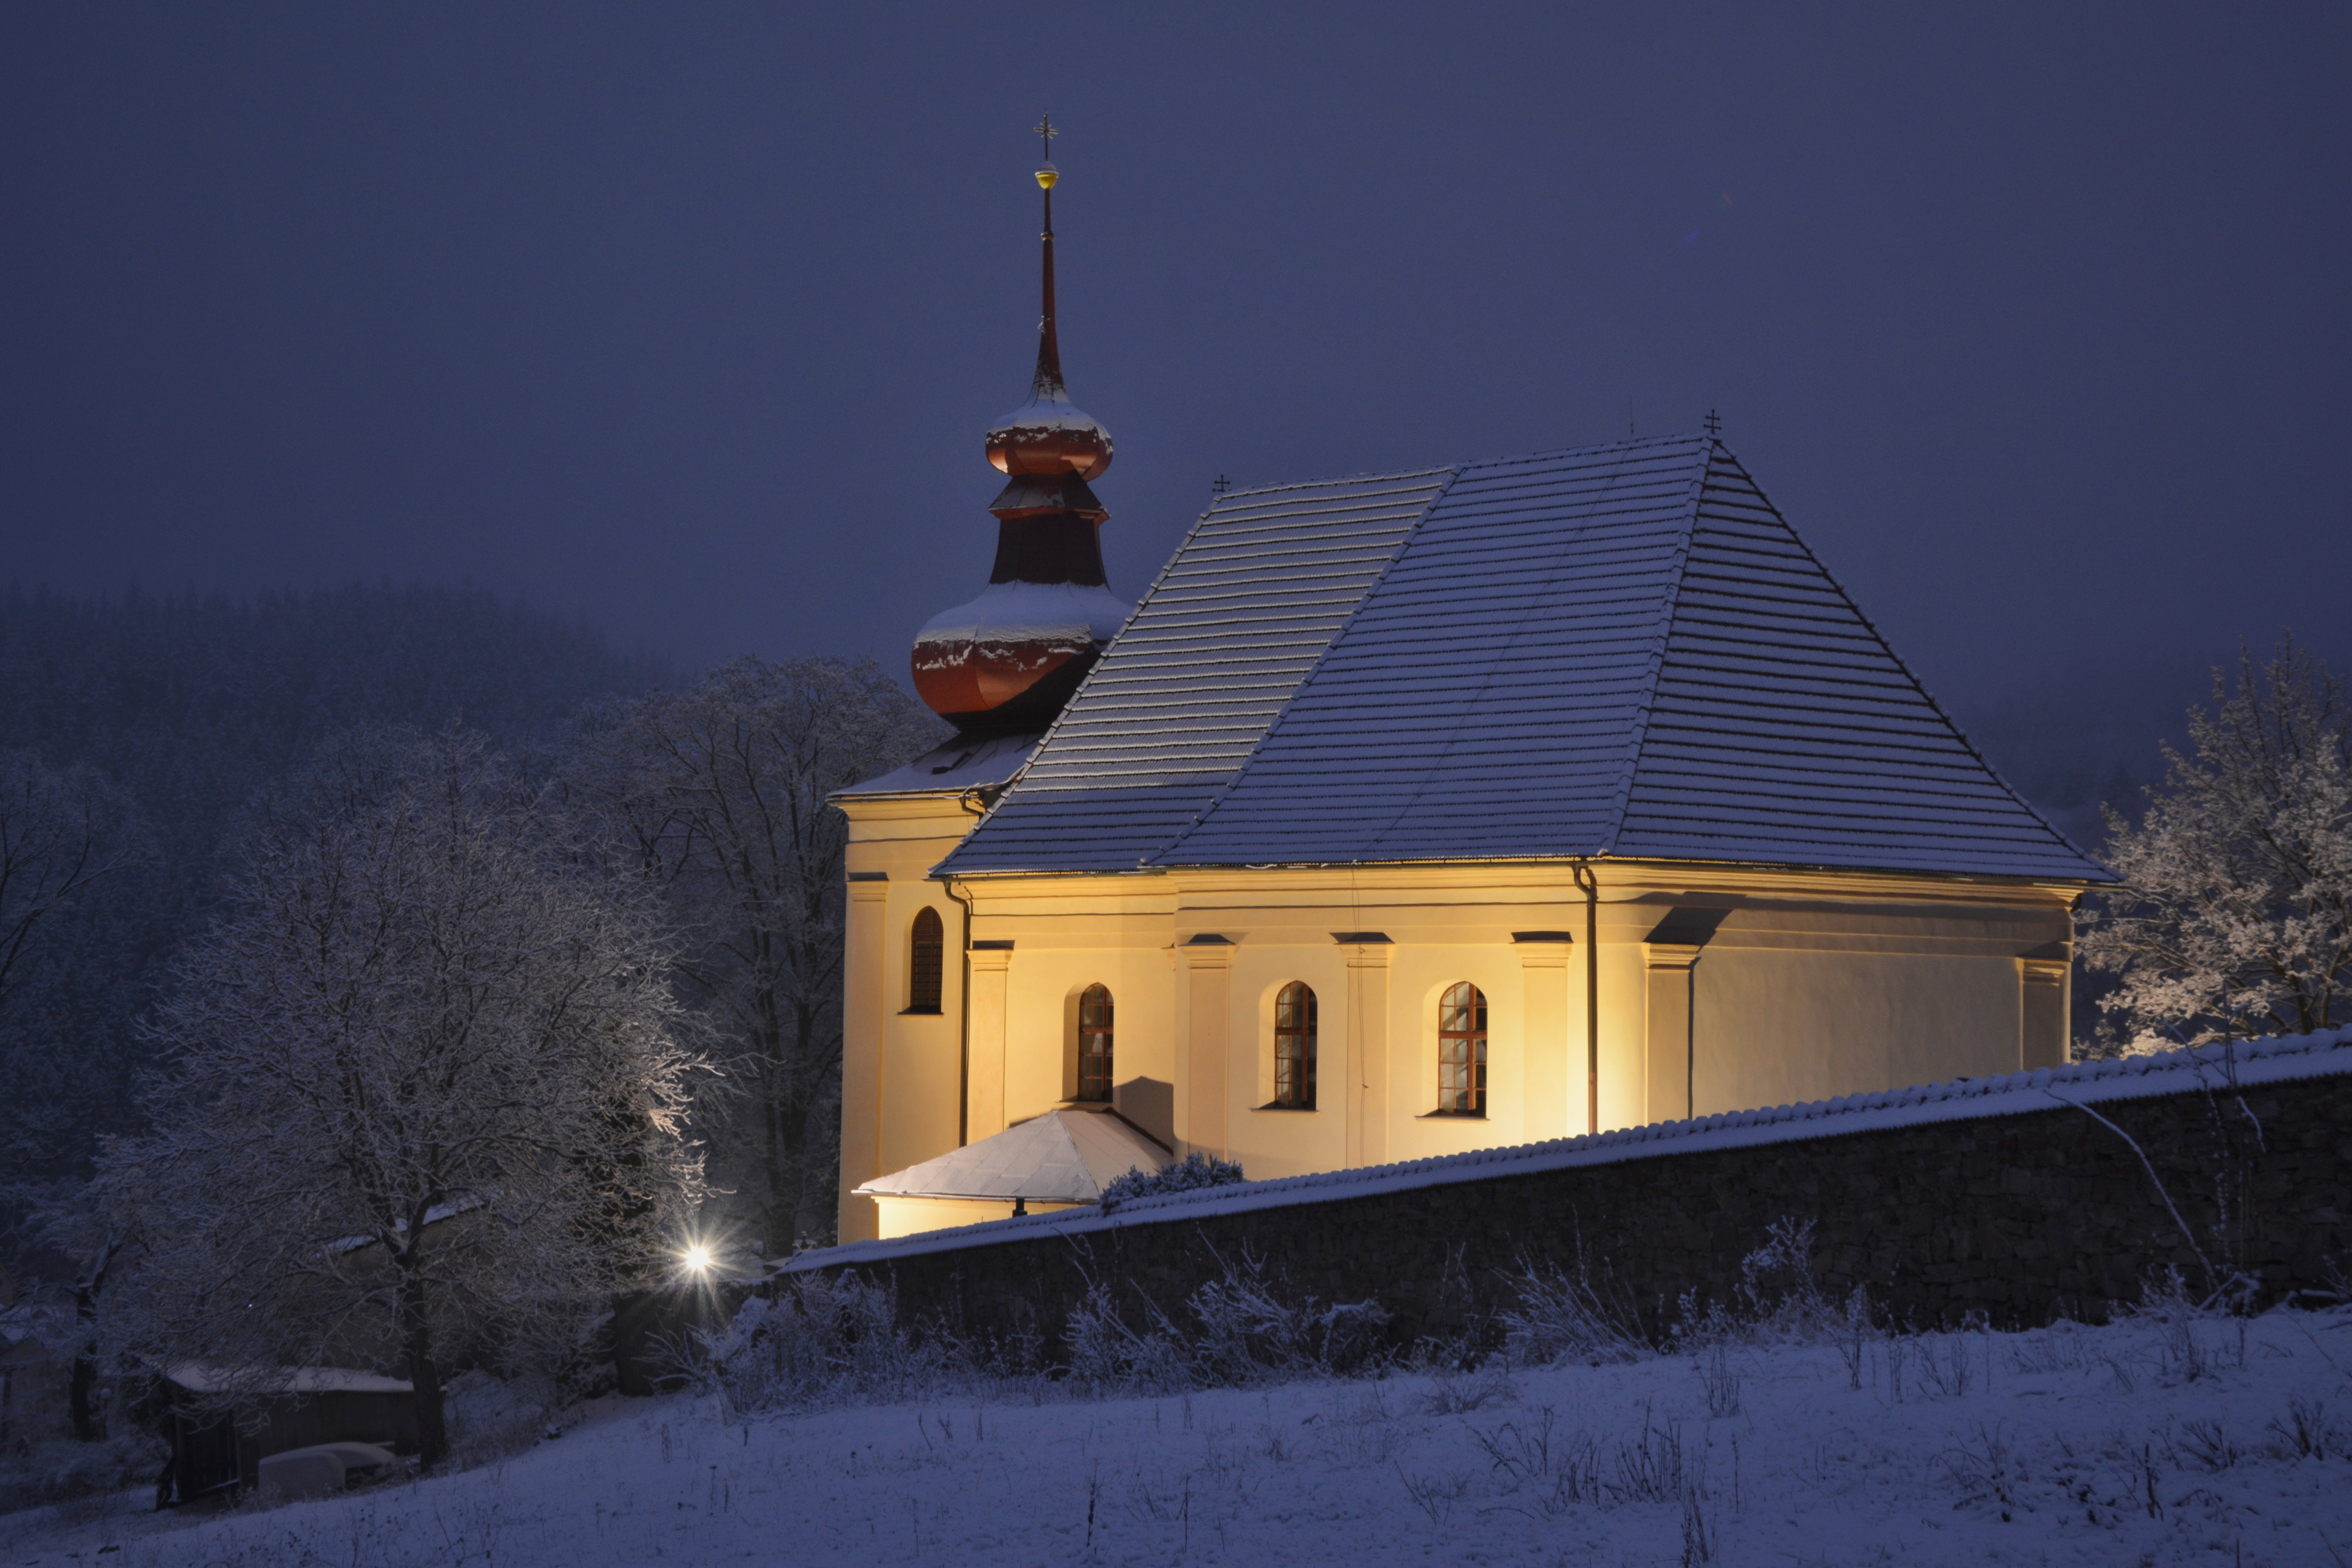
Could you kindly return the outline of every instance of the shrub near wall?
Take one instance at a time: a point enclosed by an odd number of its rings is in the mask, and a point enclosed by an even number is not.
[[[1253,1255],[1297,1298],[1381,1303],[1392,1343],[1464,1335],[1488,1341],[1526,1262],[1589,1268],[1595,1288],[1661,1332],[1685,1291],[1702,1302],[1731,1300],[1744,1258],[1781,1218],[1814,1221],[1813,1275],[1833,1298],[1861,1285],[1893,1321],[1927,1328],[1979,1312],[2000,1328],[2105,1318],[2108,1303],[2136,1299],[2152,1272],[2178,1268],[2193,1296],[2237,1288],[2258,1305],[2340,1284],[2352,1237],[2352,1047],[2330,1036],[2067,1068],[1433,1162],[1155,1199],[1107,1215],[1083,1210],[803,1255],[793,1270],[846,1271],[896,1289],[902,1322],[933,1322],[971,1340],[1041,1335],[1050,1354],[1071,1310],[1097,1279],[1140,1327],[1153,1301],[1170,1314],[1231,1260]]]

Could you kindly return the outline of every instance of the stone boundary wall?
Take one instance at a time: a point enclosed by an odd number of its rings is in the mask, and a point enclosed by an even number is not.
[[[1814,1222],[1814,1277],[1835,1298],[1864,1285],[1881,1311],[1923,1329],[1980,1312],[1999,1328],[2104,1318],[2111,1302],[2136,1300],[2152,1271],[2177,1268],[2193,1292],[2242,1275],[2263,1304],[2332,1285],[2352,1251],[2352,1050],[2306,1048],[2290,1076],[2176,1073],[2108,1094],[2002,1093],[1966,1114],[1843,1131],[1837,1120],[1788,1126],[1769,1141],[1664,1139],[1596,1159],[1523,1157],[1452,1179],[1336,1181],[1271,1202],[1236,1187],[1101,1215],[1089,1209],[917,1237],[803,1255],[793,1272],[850,1273],[896,1289],[902,1319],[982,1339],[1038,1334],[1053,1353],[1067,1313],[1097,1279],[1139,1327],[1153,1301],[1181,1323],[1183,1300],[1232,1259],[1255,1256],[1291,1299],[1381,1302],[1398,1344],[1428,1336],[1490,1337],[1523,1259],[1590,1267],[1595,1285],[1661,1330],[1680,1296],[1729,1301],[1744,1259],[1782,1218]],[[2059,1069],[2064,1089],[2083,1069]]]

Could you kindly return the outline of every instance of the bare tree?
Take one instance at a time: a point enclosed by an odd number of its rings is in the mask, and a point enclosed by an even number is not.
[[[710,673],[694,688],[594,710],[583,718],[568,771],[574,799],[599,823],[610,853],[660,889],[694,940],[681,964],[722,1038],[723,1087],[712,1108],[713,1176],[738,1194],[771,1256],[788,1251],[798,1237],[829,1234],[838,1129],[845,821],[826,801],[832,792],[901,763],[937,743],[944,728],[870,661],[809,658],[779,665],[749,658]]]
[[[2289,637],[2260,668],[2242,648],[2231,690],[2214,671],[2216,711],[2191,710],[2192,760],[2166,748],[2168,774],[2137,829],[2109,808],[2109,858],[2124,886],[2097,899],[2083,918],[2082,954],[2088,968],[2118,973],[2121,984],[2101,1005],[2117,1019],[2125,1049],[2141,1052],[2220,1038],[2326,1029],[2347,1015],[2347,990],[2352,984],[2352,717],[2344,683]]]
[[[167,1071],[151,1100],[152,1133],[109,1148],[98,1181],[115,1207],[140,1211],[146,1247],[139,1268],[111,1288],[108,1316],[121,1347],[161,1359],[202,1359],[231,1387],[271,1388],[294,1366],[336,1362],[399,1366],[415,1385],[425,1461],[446,1450],[440,1378],[450,1352],[568,1344],[610,1291],[644,1281],[658,1267],[662,1220],[697,1194],[699,1157],[682,1137],[694,1058],[671,987],[672,948],[632,889],[583,873],[535,805],[475,739],[371,731],[332,745],[298,792],[267,809],[233,877],[231,911],[176,964],[176,986],[158,1015]]]

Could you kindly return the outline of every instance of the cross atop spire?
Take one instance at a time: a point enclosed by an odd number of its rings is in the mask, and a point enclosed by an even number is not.
[[[1045,160],[1050,162],[1050,140],[1062,132],[1051,125],[1050,114],[1042,117],[1038,125],[1032,130],[1041,137],[1041,153]]]
[[[1060,366],[1055,314],[1054,240],[1050,196],[1059,174],[1049,159],[1038,170],[1035,175],[1044,197],[1042,309],[1039,328],[1041,338],[1037,365],[1033,385],[1033,397],[1054,400],[1066,396]],[[1034,129],[1049,153],[1051,139],[1061,132],[1051,125],[1049,114]]]

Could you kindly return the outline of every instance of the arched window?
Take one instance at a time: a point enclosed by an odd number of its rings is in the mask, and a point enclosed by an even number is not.
[[[1473,984],[1465,982],[1450,986],[1441,1000],[1438,1110],[1442,1112],[1485,1115],[1486,1097],[1487,1009],[1485,995]]]
[[[1079,1008],[1077,1100],[1107,1102],[1112,1099],[1113,1075],[1113,998],[1108,988],[1098,984],[1088,986],[1081,995]]]
[[[1294,982],[1285,985],[1276,997],[1275,1036],[1276,1106],[1289,1109],[1313,1109],[1316,1103],[1317,995],[1305,983]]]
[[[935,909],[927,906],[918,911],[911,925],[907,1013],[937,1015],[941,1009],[943,952],[942,921]]]

